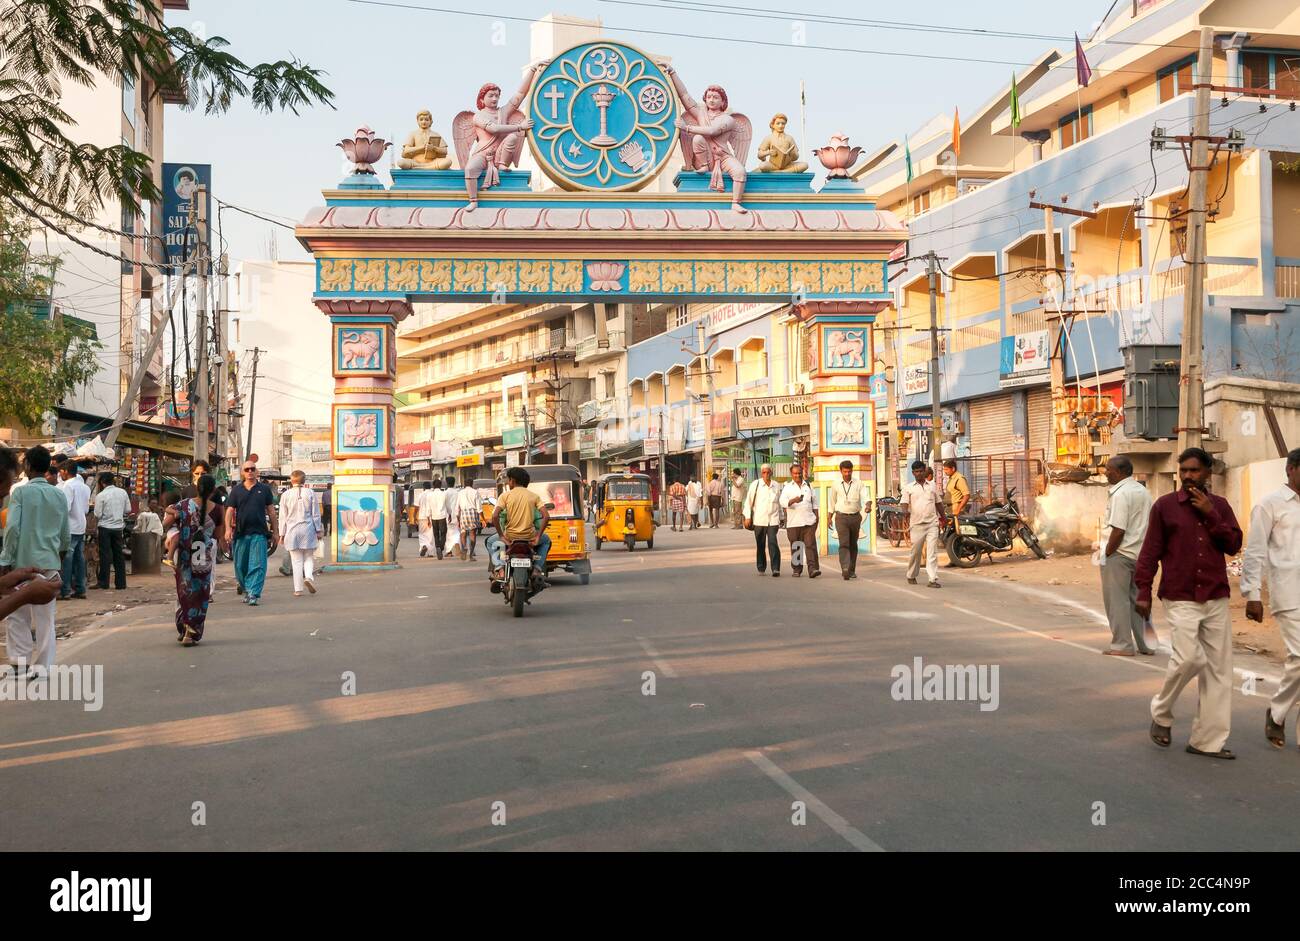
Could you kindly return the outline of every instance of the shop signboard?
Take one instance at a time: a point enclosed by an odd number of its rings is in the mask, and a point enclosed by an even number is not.
[[[904,371],[904,393],[908,395],[923,394],[929,391],[929,365],[924,363],[907,366]]]
[[[526,440],[526,429],[521,427],[503,429],[502,435],[503,441],[503,447],[507,449],[515,449],[524,447]]]
[[[741,303],[724,303],[707,310],[702,316],[707,336],[712,336],[781,309],[787,305],[779,304]]]
[[[734,420],[733,411],[729,410],[714,412],[711,416],[711,432],[714,440],[733,436]]]
[[[484,450],[483,447],[463,448],[456,461],[457,468],[480,466],[484,463]]]
[[[578,429],[578,441],[580,457],[585,460],[591,460],[599,457],[599,447],[597,429],[596,427]]]
[[[163,180],[163,238],[168,262],[179,262],[193,257],[199,242],[198,226],[191,224],[190,206],[199,185],[206,186],[206,217],[211,220],[212,173],[210,164],[194,164],[164,163],[162,168]]]
[[[870,396],[873,402],[879,407],[883,407],[887,405],[888,401],[888,382],[884,373],[875,373],[870,378]]]
[[[1048,331],[1041,330],[1003,337],[1001,342],[1000,357],[999,384],[1002,389],[1050,383],[1050,364]]]
[[[924,431],[932,429],[933,418],[930,412],[911,411],[913,412],[898,412],[897,425],[899,431]]]
[[[810,395],[794,395],[737,399],[735,403],[735,428],[740,431],[749,431],[788,427],[808,426],[809,422],[808,410]]]

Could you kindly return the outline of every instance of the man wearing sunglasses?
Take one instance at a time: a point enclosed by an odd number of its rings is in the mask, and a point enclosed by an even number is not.
[[[268,553],[275,548],[278,529],[274,497],[270,488],[258,479],[256,462],[251,458],[241,465],[241,481],[232,488],[226,503],[226,532],[234,534],[234,559],[239,593],[244,595],[246,603],[255,606],[259,604],[265,580]]]

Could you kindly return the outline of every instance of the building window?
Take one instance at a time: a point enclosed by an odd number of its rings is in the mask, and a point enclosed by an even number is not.
[[[912,213],[916,215],[930,210],[930,191],[926,190],[912,197]]]
[[[123,74],[122,83],[122,112],[133,129],[136,125],[136,82],[131,78]]]
[[[1197,56],[1193,55],[1187,57],[1172,65],[1158,71],[1157,76],[1158,98],[1163,103],[1181,94],[1192,91],[1194,68]]]
[[[1300,98],[1300,54],[1294,51],[1273,53],[1253,51],[1242,52],[1240,59],[1240,82],[1242,87],[1253,89],[1270,89],[1280,97],[1293,99]]]
[[[1082,109],[1082,117],[1079,111],[1068,115],[1060,121],[1060,144],[1062,151],[1076,143],[1091,137],[1093,132],[1092,123],[1092,108],[1089,106]]]
[[[690,310],[689,305],[677,305],[673,309],[669,317],[670,324],[669,329],[675,329],[685,325],[690,322]]]

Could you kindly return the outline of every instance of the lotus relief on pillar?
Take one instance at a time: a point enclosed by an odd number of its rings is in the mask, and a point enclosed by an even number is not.
[[[354,174],[363,175],[375,175],[373,164],[379,161],[391,143],[375,136],[375,132],[368,127],[363,126],[356,131],[352,139],[344,139],[337,144],[354,165]]]
[[[850,147],[848,135],[841,133],[832,135],[829,145],[814,149],[813,153],[828,171],[828,178],[849,178],[848,170],[853,166],[862,152],[862,147]]]
[[[379,542],[374,530],[381,524],[383,510],[348,510],[340,512],[340,519],[343,524],[345,531],[341,539],[341,546],[355,545],[362,548],[375,545]]]

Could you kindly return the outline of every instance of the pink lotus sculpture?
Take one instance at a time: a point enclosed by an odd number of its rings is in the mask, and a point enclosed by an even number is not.
[[[626,265],[616,262],[600,261],[587,263],[587,271],[591,285],[591,289],[595,291],[618,291],[620,287],[619,280],[626,269]]]
[[[368,127],[363,126],[356,131],[354,139],[344,139],[336,145],[343,149],[347,158],[354,163],[354,173],[375,175],[373,164],[381,159],[386,149],[391,147],[391,143],[375,136],[375,132]]]
[[[850,147],[848,135],[841,133],[832,135],[828,146],[813,149],[813,153],[828,171],[828,178],[849,178],[848,171],[857,160],[862,152],[862,147]]]

